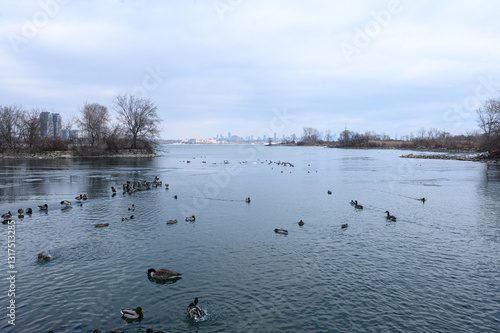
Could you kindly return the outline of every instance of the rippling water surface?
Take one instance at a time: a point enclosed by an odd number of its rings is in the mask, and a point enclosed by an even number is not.
[[[7,324],[7,226],[0,225],[0,244],[3,255],[0,288],[0,332],[90,332],[94,329],[143,332],[148,328],[176,332],[499,332],[500,322],[500,169],[497,165],[461,161],[400,159],[402,152],[390,150],[341,150],[310,147],[214,146],[166,146],[166,152],[160,157],[147,159],[51,160],[0,160],[0,213],[31,207],[34,214],[14,217],[16,224],[16,326]],[[119,189],[125,181],[152,181],[157,175],[170,189],[157,188],[112,196],[111,185]],[[169,283],[158,283],[147,278],[147,268],[169,268],[182,273],[182,279]],[[120,309],[139,306],[146,310],[142,322],[126,323],[120,316]],[[201,322],[187,319],[186,306],[196,297],[207,314]],[[60,201],[86,192],[89,200],[65,210],[61,208]],[[39,251],[54,256],[51,262],[38,263],[35,257]],[[386,222],[385,210],[398,217],[396,222]],[[354,199],[365,207],[358,211],[348,203]],[[274,234],[274,228],[288,228],[288,235]],[[37,204],[49,204],[48,212],[37,211]],[[110,223],[107,228],[93,228],[95,223]],[[196,222],[185,222],[184,217],[196,215]],[[168,219],[180,220],[176,225],[165,225]],[[278,165],[277,161],[293,163],[294,167]],[[127,208],[133,204],[137,207],[132,214]],[[134,213],[134,220],[120,221]],[[296,224],[301,219],[306,223],[301,228]]]

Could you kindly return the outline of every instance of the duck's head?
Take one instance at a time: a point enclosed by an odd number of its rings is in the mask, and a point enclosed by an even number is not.
[[[141,307],[137,307],[135,310],[136,313],[139,314],[142,312],[145,312]]]
[[[148,270],[148,275],[151,275],[151,273],[155,273],[157,271],[155,269],[151,268],[149,269]]]

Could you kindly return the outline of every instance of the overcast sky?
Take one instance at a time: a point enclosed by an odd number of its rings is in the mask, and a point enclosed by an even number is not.
[[[85,102],[96,102],[107,106],[112,113],[113,97],[118,94],[131,93],[149,98],[156,103],[159,111],[163,138],[205,138],[230,133],[245,136],[273,133],[300,136],[305,125],[337,134],[345,128],[358,132],[373,131],[394,137],[417,132],[421,127],[436,128],[456,134],[478,129],[474,111],[484,99],[500,96],[500,2],[495,0],[483,1],[415,1],[251,0],[199,0],[155,1],[109,0],[94,1],[42,0],[37,1],[1,0],[0,5],[0,105],[18,104],[28,108],[39,107],[60,113],[63,119],[79,115],[79,110]]]

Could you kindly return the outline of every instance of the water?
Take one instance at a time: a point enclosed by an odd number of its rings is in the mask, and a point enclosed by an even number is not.
[[[6,277],[7,259],[1,261],[0,332],[90,332],[96,328],[143,332],[148,328],[179,332],[499,332],[500,322],[500,167],[484,163],[459,161],[400,159],[404,152],[391,150],[343,150],[309,147],[214,146],[165,146],[169,150],[161,157],[146,159],[44,160],[0,160],[0,213],[33,207],[35,212],[21,219],[16,216],[16,327],[7,324],[8,284]],[[112,196],[111,186],[118,188],[127,180],[153,180],[156,175],[171,189],[159,188]],[[182,273],[182,278],[172,283],[161,284],[147,279],[147,268],[169,268]],[[196,296],[207,314],[202,322],[187,319],[186,307]],[[142,322],[126,323],[120,318],[120,309],[138,307],[146,311]],[[90,199],[67,210],[61,210],[60,200],[73,198],[84,192]],[[7,255],[7,226],[0,225],[0,247],[5,259]],[[38,252],[48,253],[55,259],[41,264],[35,259]],[[398,217],[396,222],[386,222],[385,210]],[[348,203],[354,199],[365,207],[357,211]],[[289,235],[274,234],[273,228],[287,228]],[[43,202],[50,206],[47,213],[35,209]],[[184,222],[184,216],[196,215],[196,222]],[[110,223],[108,228],[93,228],[95,223]],[[120,218],[134,214],[136,219],[122,222]],[[291,162],[295,167],[277,165],[278,161]],[[165,225],[168,219],[180,220],[176,225]],[[296,224],[301,218],[306,223],[302,228]],[[132,203],[137,209],[132,213],[127,209]],[[416,199],[427,197],[425,204]]]

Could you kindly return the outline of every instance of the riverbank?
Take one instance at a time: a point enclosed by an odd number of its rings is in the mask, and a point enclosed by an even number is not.
[[[477,153],[469,154],[465,153],[457,155],[455,154],[415,154],[411,153],[409,154],[399,156],[402,158],[430,159],[451,160],[469,161],[482,162],[487,162],[500,163],[500,156],[492,156],[487,153]]]
[[[18,152],[0,153],[0,158],[5,159],[63,159],[86,158],[136,158],[151,157],[155,157],[160,156],[156,153],[151,153],[141,150],[124,150],[117,153],[100,155],[90,155],[88,156],[76,154],[72,151],[61,151],[41,152],[37,153],[27,152]]]

